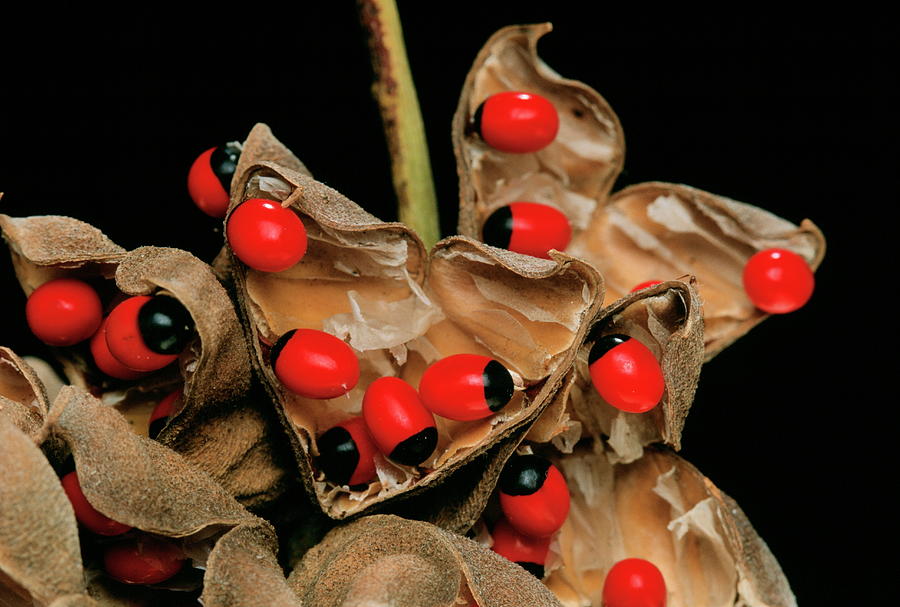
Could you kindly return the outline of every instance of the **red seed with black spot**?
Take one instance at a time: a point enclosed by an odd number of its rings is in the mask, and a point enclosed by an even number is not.
[[[505,519],[501,518],[497,522],[491,532],[493,543],[491,547],[493,551],[521,566],[539,579],[544,579],[544,567],[549,549],[551,536],[539,537],[534,537],[523,534],[518,531]]]
[[[171,417],[176,411],[176,409],[183,396],[183,390],[179,389],[169,394],[156,405],[150,415],[148,434],[150,438],[155,439]]]
[[[550,259],[549,252],[552,248],[563,252],[571,240],[571,227],[565,215],[557,209],[548,205],[531,202],[513,202],[494,211],[486,220],[482,230],[482,240],[489,245],[510,250],[516,252],[546,259]]]
[[[329,481],[340,486],[354,486],[366,484],[375,478],[376,472],[374,457],[378,450],[368,430],[362,417],[358,416],[341,422],[324,432],[317,440],[319,456],[316,462]]]
[[[26,304],[26,321],[33,334],[44,343],[53,346],[70,346],[81,342],[91,337],[100,327],[102,320],[102,304],[95,290],[88,284],[80,280],[64,278],[59,278],[44,283],[35,289],[28,298]]]
[[[116,358],[112,355],[107,344],[106,337],[106,331],[108,320],[108,316],[101,326],[91,339],[90,344],[91,353],[95,364],[100,371],[107,376],[122,380],[134,380],[145,376],[147,372],[139,371],[131,369],[123,364]]]
[[[220,218],[225,216],[229,202],[230,183],[235,171],[241,153],[239,145],[235,143],[230,143],[225,145],[211,148],[200,154],[191,166],[188,177],[188,190],[191,197],[197,207],[210,216]]]
[[[106,339],[110,354],[127,367],[140,371],[155,371],[173,362],[184,349],[193,335],[194,323],[189,313],[176,299],[166,296],[135,296],[127,299],[114,308],[109,315],[106,326]]]
[[[508,370],[499,362],[487,356],[471,354],[456,354],[442,359],[429,366],[423,374],[419,384],[419,393],[423,403],[431,412],[446,418],[461,421],[470,421],[484,418],[503,408],[510,400],[514,391],[513,379]]]
[[[430,457],[437,445],[438,434],[434,418],[421,402],[417,392],[410,384],[396,377],[382,377],[372,382],[364,395],[362,407],[363,416],[369,431],[380,451],[392,460],[404,465],[413,466],[420,464]]]
[[[627,412],[641,413],[651,410],[661,401],[665,388],[664,377],[659,363],[649,349],[638,340],[622,334],[612,334],[600,337],[592,347],[588,359],[590,374],[594,387],[605,401],[614,407]]]
[[[326,332],[312,329],[296,329],[287,332],[279,338],[270,352],[270,363],[279,381],[290,391],[307,398],[324,399],[335,398],[344,394],[356,386],[360,373],[358,360],[350,346],[340,339]]]
[[[522,533],[535,537],[546,537],[556,532],[564,523],[570,507],[570,495],[564,478],[557,468],[547,459],[534,455],[515,455],[507,461],[500,477],[499,484],[500,504],[504,514],[512,526]]]

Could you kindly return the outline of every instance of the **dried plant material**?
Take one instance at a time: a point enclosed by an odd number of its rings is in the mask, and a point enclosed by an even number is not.
[[[4,481],[0,484],[0,597],[3,605],[47,604],[66,595],[83,594],[85,589],[76,522],[67,498],[54,471],[34,442],[5,418],[0,416],[0,472]]]
[[[251,392],[251,362],[238,319],[230,298],[209,267],[190,253],[173,248],[145,247],[126,252],[89,225],[68,217],[42,217],[12,218],[0,214],[0,226],[9,245],[17,275],[27,295],[46,281],[58,278],[77,278],[92,284],[104,302],[113,302],[121,296],[163,293],[177,299],[189,312],[196,326],[196,337],[173,364],[138,380],[130,381],[108,378],[96,368],[87,344],[54,349],[71,384],[90,391],[125,414],[135,432],[146,435],[150,413],[159,401],[177,389],[183,389],[182,405],[156,437],[211,474],[246,505],[258,506],[271,501],[284,490],[287,480],[282,462],[286,454],[277,437],[280,430],[264,394]],[[273,145],[266,149],[290,163],[292,156]]]
[[[242,157],[244,173],[234,184],[232,210],[245,199],[266,198],[296,211],[304,223],[309,243],[305,257],[293,267],[278,273],[258,272],[232,257],[233,279],[260,375],[292,432],[302,477],[309,491],[330,517],[343,518],[407,493],[424,490],[535,419],[559,385],[603,293],[599,277],[587,264],[562,254],[549,261],[518,255],[458,237],[444,239],[428,256],[417,236],[402,224],[379,221],[339,193],[306,176],[260,157],[254,165],[246,152]],[[491,356],[511,370],[519,386],[511,403],[494,415],[471,423],[438,418],[438,444],[434,454],[417,468],[395,464],[383,457],[376,460],[378,479],[362,490],[335,486],[315,470],[316,437],[334,425],[359,413],[366,387],[380,376],[398,376],[416,387],[426,367],[442,357],[465,352]],[[344,396],[326,400],[306,398],[286,391],[268,365],[269,348],[287,331],[298,328],[323,330],[349,343],[360,363],[360,382]]]
[[[692,283],[669,281],[634,293],[603,309],[592,323],[588,338],[579,350],[575,365],[576,379],[569,394],[569,404],[571,415],[582,424],[584,435],[607,437],[611,447],[625,463],[640,458],[645,445],[663,442],[679,450],[681,433],[695,393],[703,360],[703,319],[700,302]],[[660,364],[665,384],[665,391],[659,405],[644,413],[630,413],[620,410],[605,402],[593,385],[588,366],[588,355],[597,338],[610,334],[624,334],[636,339],[648,348]]]
[[[62,442],[74,462],[81,488],[89,503],[104,515],[143,532],[174,539],[194,563],[196,578],[202,575],[204,588],[200,598],[204,605],[288,605],[298,605],[275,559],[277,541],[269,524],[250,514],[207,474],[189,464],[183,457],[155,442],[128,431],[128,423],[120,414],[76,387],[65,386],[52,406],[42,433]],[[7,478],[14,470],[40,485],[23,491],[19,500],[28,499],[21,509],[3,510],[2,525],[20,529],[27,524],[29,542],[42,551],[39,558],[59,558],[63,563],[51,568],[28,563],[11,574],[5,565],[3,570],[19,585],[25,587],[41,605],[55,588],[29,580],[44,571],[76,571],[77,586],[66,593],[82,593],[87,579],[87,592],[105,604],[123,604],[126,598],[145,594],[157,603],[175,604],[187,593],[163,594],[165,586],[142,589],[112,581],[96,569],[93,560],[83,563],[92,570],[82,575],[82,555],[79,551],[78,527],[57,475],[32,443],[33,460],[24,461],[16,452],[2,453],[1,465]],[[0,554],[29,555],[32,551],[10,544],[4,534]],[[52,546],[73,546],[68,552]]]
[[[49,408],[49,401],[42,382],[32,367],[8,348],[0,347],[0,417],[4,417],[26,434],[32,436],[36,435]]]
[[[658,449],[647,450],[641,458],[629,464],[618,463],[596,443],[596,449],[580,448],[572,455],[560,458],[557,463],[567,479],[571,494],[571,510],[548,560],[546,584],[566,607],[599,606],[606,573],[620,559],[636,557],[648,560],[662,571],[668,593],[667,607],[793,607],[796,602],[778,563],[736,504],[692,466],[669,451]]]
[[[610,187],[623,166],[624,140],[617,117],[599,94],[582,84],[558,77],[536,54],[537,39],[550,30],[549,24],[507,27],[492,36],[475,61],[467,77],[453,124],[453,138],[460,179],[460,234],[478,238],[485,220],[495,209],[515,201],[540,202],[557,208],[566,215],[572,228],[572,239],[565,252],[591,262],[606,279],[606,305],[626,295],[636,286],[649,280],[665,280],[695,275],[706,318],[705,351],[708,360],[768,316],[753,306],[742,287],[743,264],[757,251],[778,247],[797,252],[815,271],[824,257],[825,241],[819,229],[807,219],[798,226],[757,207],[681,185],[658,183],[636,184],[609,197]],[[551,100],[560,115],[560,130],[554,143],[534,154],[504,154],[491,149],[471,130],[472,120],[479,105],[491,94],[512,90],[535,92]]]
[[[374,515],[332,530],[319,545],[310,550],[289,577],[289,583],[306,607],[339,605],[344,607],[385,604],[414,607],[447,607],[470,604],[486,607],[558,605],[552,595],[529,573],[469,539],[450,533],[430,524],[391,516]]]

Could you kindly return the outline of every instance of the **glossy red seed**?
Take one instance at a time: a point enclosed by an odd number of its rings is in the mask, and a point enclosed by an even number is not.
[[[521,533],[534,537],[547,537],[559,530],[565,521],[570,507],[570,494],[564,478],[557,468],[544,459],[545,465],[532,465],[532,461],[544,460],[536,456],[514,456],[507,464],[501,477],[499,494],[501,509],[511,525]]]
[[[325,473],[328,480],[336,484],[353,486],[368,483],[376,477],[376,470],[374,457],[378,450],[361,415],[341,422],[330,428],[316,440],[319,451],[318,465]]]
[[[297,329],[287,333],[278,340],[272,350],[271,355],[275,375],[289,391],[308,398],[323,399],[335,398],[344,394],[356,386],[360,373],[358,359],[348,344],[334,336],[322,331],[310,329]]]
[[[105,571],[116,580],[129,584],[156,584],[171,578],[181,570],[186,558],[180,548],[171,541],[150,536],[143,536],[127,541],[111,544],[105,549],[103,558]]]
[[[223,186],[220,179],[212,168],[211,159],[217,148],[213,147],[200,154],[193,163],[190,169],[188,177],[188,191],[193,201],[199,209],[210,216],[220,218],[225,216],[229,202],[229,193]]]
[[[491,549],[511,561],[519,563],[532,563],[543,566],[546,560],[551,539],[551,534],[544,537],[535,537],[523,534],[518,531],[505,519],[500,518],[497,522],[491,532],[493,543]]]
[[[662,283],[662,281],[656,280],[649,280],[639,284],[632,288],[630,292],[636,292]]]
[[[544,204],[529,202],[513,202],[507,206],[497,209],[486,221],[483,227],[483,239],[487,244],[519,253],[547,259],[552,248],[563,252],[571,240],[571,227],[565,215],[556,208]]]
[[[70,346],[90,338],[100,327],[102,320],[102,305],[96,291],[88,284],[79,280],[62,278],[46,282],[33,291],[26,302],[26,317],[29,327],[34,335],[43,342],[52,346]]]
[[[98,369],[104,374],[110,377],[123,380],[132,380],[140,378],[148,374],[147,372],[137,371],[126,366],[113,356],[109,350],[106,339],[106,329],[108,318],[103,321],[101,326],[91,339],[90,344],[90,348],[94,362]]]
[[[487,356],[471,354],[458,354],[446,357],[430,365],[422,375],[419,385],[419,394],[424,405],[433,413],[449,419],[461,421],[468,421],[480,419],[490,416],[508,403],[513,393],[513,382],[508,370],[495,360]]]
[[[608,571],[604,584],[602,594],[602,606],[607,607],[666,607],[667,593],[664,579],[658,568],[649,561],[638,558],[629,558],[618,562]]]
[[[93,507],[82,492],[76,471],[72,471],[61,478],[61,483],[73,508],[75,516],[79,523],[92,532],[100,535],[109,536],[119,535],[128,531],[133,528],[118,522],[102,514]]]
[[[280,272],[293,266],[301,260],[305,254],[307,246],[306,231],[299,216],[288,208],[282,207],[279,203],[263,199],[251,199],[244,202],[233,211],[228,220],[226,228],[227,240],[233,252],[243,263],[256,270],[266,272]]]
[[[183,390],[179,389],[170,393],[157,404],[152,411],[148,421],[148,433],[151,438],[155,438],[166,424],[168,420],[176,411],[176,407],[183,396]]]
[[[793,312],[807,303],[813,293],[815,280],[813,272],[801,256],[789,250],[773,248],[758,252],[751,257],[746,264],[743,273],[743,285],[747,295],[756,307],[771,314],[779,314]]]
[[[138,315],[142,306],[151,300],[151,296],[135,296],[125,300],[111,311],[106,322],[106,338],[107,346],[112,356],[126,367],[139,371],[147,372],[159,370],[177,359],[178,354],[160,354],[150,349],[145,342],[138,323]]]
[[[408,383],[396,377],[383,377],[372,381],[363,398],[362,411],[366,424],[375,443],[383,454],[405,465],[417,465],[424,461],[432,454],[437,443],[437,431],[434,417],[423,405],[416,390]]]
[[[638,340],[625,335],[605,335],[598,339],[592,348],[589,356],[590,374],[593,385],[602,398],[612,406],[624,411],[634,413],[641,413],[651,410],[660,402],[666,387],[661,367],[651,351]]]
[[[486,99],[478,114],[479,122],[476,126],[483,140],[490,146],[503,152],[520,154],[537,152],[553,142],[559,129],[559,118],[556,109],[550,101],[540,95],[524,92],[508,91],[493,95]]]

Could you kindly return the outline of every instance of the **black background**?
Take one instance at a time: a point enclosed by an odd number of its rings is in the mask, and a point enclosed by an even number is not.
[[[521,4],[401,2],[400,8],[430,145],[445,235],[454,232],[458,182],[448,133],[462,82],[481,45],[499,26],[551,20],[556,28],[540,42],[540,55],[561,75],[588,83],[606,97],[623,122],[627,146],[625,170],[614,189],[647,180],[679,182],[761,206],[795,223],[808,216],[824,230],[829,246],[811,303],[794,314],[769,319],[705,366],[685,432],[683,455],[741,504],[784,568],[801,605],[843,605],[897,595],[876,547],[889,548],[896,515],[885,490],[892,485],[895,392],[887,380],[895,367],[893,307],[895,247],[891,246],[896,150],[896,36],[885,17],[817,14],[800,18],[746,11],[673,17],[643,7],[622,16],[601,5],[552,2],[539,9]],[[0,114],[0,211],[12,215],[65,214],[93,223],[125,248],[149,244],[186,248],[208,261],[222,244],[220,224],[196,211],[186,194],[186,171],[197,154],[210,146],[244,138],[254,122],[266,122],[320,179],[384,219],[395,219],[392,187],[379,116],[368,89],[372,79],[364,36],[351,2],[331,2],[277,13],[273,7],[244,7],[234,17],[191,20],[148,7],[128,16],[6,20],[3,45]],[[0,341],[22,354],[44,352],[24,328],[24,301],[5,254],[0,264],[5,315]]]

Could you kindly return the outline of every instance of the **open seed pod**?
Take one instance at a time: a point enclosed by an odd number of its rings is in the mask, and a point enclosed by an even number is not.
[[[306,607],[342,606],[346,607],[382,604],[413,607],[431,607],[465,605],[485,607],[558,605],[552,594],[527,572],[469,539],[443,530],[430,524],[386,515],[373,515],[332,530],[319,545],[310,550],[289,577],[289,583]]]
[[[753,305],[742,287],[742,270],[754,252],[775,247],[795,251],[815,270],[824,256],[825,244],[820,230],[807,219],[797,226],[762,209],[682,185],[657,183],[637,184],[609,197],[611,186],[623,166],[624,138],[618,119],[600,94],[581,83],[561,78],[536,55],[537,40],[551,29],[549,24],[506,27],[491,37],[476,59],[466,79],[453,124],[453,140],[460,180],[459,233],[480,239],[485,222],[494,211],[515,201],[539,202],[563,211],[573,234],[566,251],[595,265],[606,281],[606,303],[612,303],[646,280],[668,280],[688,275],[696,276],[706,318],[705,349],[708,360],[768,315]],[[557,139],[536,153],[510,154],[492,149],[473,130],[473,120],[482,101],[502,91],[523,91],[540,94],[554,105],[560,118]]]
[[[187,463],[181,456],[151,440],[128,431],[128,422],[118,413],[77,387],[64,386],[44,421],[42,436],[60,441],[70,459],[49,461],[30,438],[4,419],[0,419],[0,469],[5,480],[2,486],[4,508],[0,514],[0,548],[3,591],[22,597],[23,601],[15,604],[48,604],[67,595],[91,596],[104,605],[196,604],[197,596],[206,605],[298,605],[275,559],[276,538],[269,524],[247,512],[208,475]],[[98,553],[123,538],[138,540],[162,537],[193,563],[168,581],[146,586],[120,583],[104,573]],[[100,538],[84,529],[79,537],[79,526],[56,470],[66,471],[72,461],[87,503],[104,516],[133,529],[116,538]]]
[[[622,559],[635,557],[650,560],[662,573],[668,594],[667,607],[730,607],[736,605],[758,607],[789,607],[797,604],[780,567],[763,540],[757,535],[741,509],[689,463],[663,448],[648,449],[640,459],[625,465],[605,451],[600,442],[580,447],[572,454],[558,458],[555,462],[566,478],[571,494],[571,510],[548,556],[546,584],[566,607],[600,606],[604,581],[611,566]]]
[[[8,244],[19,281],[27,296],[46,282],[59,278],[74,278],[87,282],[96,290],[107,311],[126,295],[164,294],[175,298],[191,315],[196,335],[174,363],[152,373],[139,374],[132,379],[115,379],[98,370],[88,342],[53,349],[70,383],[84,388],[120,410],[129,419],[135,432],[146,435],[152,410],[164,397],[182,388],[181,406],[176,408],[156,438],[176,450],[208,472],[248,506],[263,504],[281,492],[286,478],[269,437],[278,432],[278,424],[271,415],[264,395],[251,393],[251,366],[248,352],[233,304],[208,265],[183,250],[145,246],[126,253],[92,226],[72,218],[49,216],[13,218],[0,214],[0,227]]]
[[[571,417],[580,422],[583,436],[605,437],[613,451],[625,462],[640,458],[644,446],[661,442],[680,450],[681,433],[692,403],[704,357],[703,339],[704,325],[699,298],[692,282],[668,281],[627,296],[602,309],[592,323],[587,339],[579,350],[575,365],[575,380],[568,393],[568,404]],[[614,334],[626,335],[637,340],[648,348],[660,365],[666,389],[659,404],[644,413],[630,413],[616,408],[605,401],[592,383],[589,365],[589,352],[599,337]]]
[[[603,294],[600,278],[589,265],[563,254],[546,261],[495,249],[462,237],[445,238],[428,256],[417,236],[401,223],[383,223],[334,190],[298,172],[261,158],[254,162],[245,149],[232,193],[232,204],[227,221],[243,201],[260,197],[294,210],[304,223],[309,245],[304,258],[286,271],[264,272],[251,268],[233,256],[231,263],[237,294],[261,375],[293,438],[301,473],[308,490],[330,517],[342,518],[403,495],[435,487],[457,469],[532,422],[558,388]],[[376,379],[387,376],[402,378],[415,388],[428,364],[458,352],[491,356],[511,371],[516,387],[512,400],[497,413],[476,421],[462,422],[436,417],[438,437],[435,452],[418,466],[403,466],[376,454],[377,479],[360,489],[329,483],[314,461],[319,454],[315,439],[334,425],[359,414],[366,389]],[[307,398],[291,392],[282,385],[270,366],[270,347],[292,329],[320,329],[348,343],[360,364],[360,380],[346,395],[328,399]],[[507,457],[510,450],[496,450],[497,457]]]

